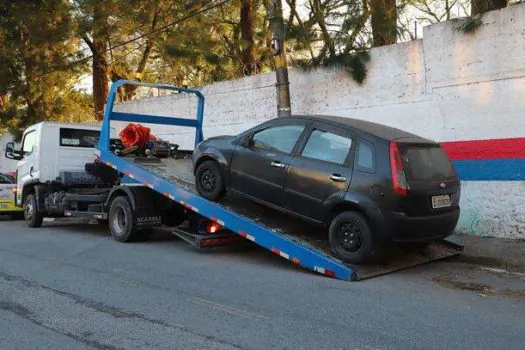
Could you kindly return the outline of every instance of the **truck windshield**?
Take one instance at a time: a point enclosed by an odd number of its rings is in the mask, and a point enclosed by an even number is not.
[[[60,146],[72,147],[89,148],[94,148],[98,140],[100,135],[100,131],[94,130],[89,130],[66,128],[60,128]]]
[[[456,178],[456,174],[449,159],[443,149],[438,145],[421,145],[401,144],[400,149],[403,159],[405,169],[405,173],[408,180],[421,181],[437,181],[452,180]]]

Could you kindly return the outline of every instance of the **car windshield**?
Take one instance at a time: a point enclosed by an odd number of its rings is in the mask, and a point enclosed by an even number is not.
[[[401,145],[400,150],[402,154],[405,171],[408,180],[421,181],[439,181],[455,179],[456,175],[451,163],[443,149],[438,145]]]

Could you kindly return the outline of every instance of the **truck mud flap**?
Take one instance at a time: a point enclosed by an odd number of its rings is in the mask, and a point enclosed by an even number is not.
[[[350,265],[354,272],[352,280],[362,280],[391,273],[397,271],[406,269],[434,261],[448,258],[459,255],[463,250],[463,246],[444,240],[432,244],[424,248],[417,250],[408,250],[397,249],[391,254],[386,255],[377,262],[369,264],[357,265]]]

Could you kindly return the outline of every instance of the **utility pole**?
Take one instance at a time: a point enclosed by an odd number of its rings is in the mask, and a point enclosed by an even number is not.
[[[277,81],[276,85],[278,108],[278,117],[291,116],[291,108],[287,62],[284,29],[282,4],[282,0],[270,0],[269,2],[270,6],[268,10],[268,17],[270,25],[270,28],[273,34],[271,45],[275,59],[276,71],[276,77]]]

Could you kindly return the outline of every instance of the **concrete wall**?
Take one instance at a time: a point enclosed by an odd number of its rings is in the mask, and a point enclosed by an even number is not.
[[[367,79],[362,86],[357,85],[346,72],[339,70],[319,70],[307,73],[291,70],[292,109],[295,114],[330,114],[369,120],[397,127],[444,143],[462,179],[462,212],[459,231],[474,235],[525,239],[525,20],[525,4],[485,14],[481,27],[473,34],[465,34],[458,30],[461,21],[455,20],[424,28],[424,39],[385,47],[372,50]],[[276,111],[274,74],[266,74],[233,81],[222,82],[203,87],[202,91],[206,97],[205,126],[205,137],[223,134],[234,134],[260,122],[274,117]],[[192,100],[183,96],[165,96],[117,105],[117,110],[162,115],[186,115],[195,113]],[[190,148],[194,135],[187,129],[170,129],[154,127],[152,131]]]

